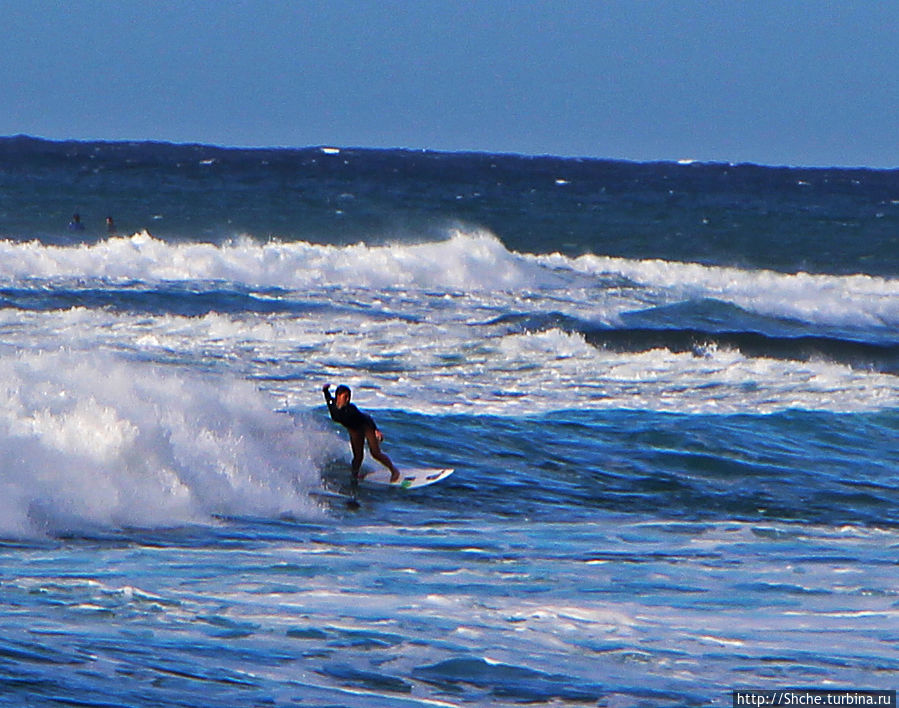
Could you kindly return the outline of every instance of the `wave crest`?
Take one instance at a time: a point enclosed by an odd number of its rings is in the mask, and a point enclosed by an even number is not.
[[[229,243],[169,243],[144,232],[127,237],[111,238],[94,244],[63,247],[0,240],[0,283],[9,288],[29,286],[36,281],[153,285],[163,282],[223,282],[250,289],[271,288],[298,291],[333,288],[360,288],[372,290],[416,290],[434,293],[545,293],[571,303],[571,313],[582,313],[596,303],[616,301],[604,311],[610,313],[707,300],[725,302],[762,315],[825,325],[895,330],[899,325],[899,279],[861,275],[843,276],[777,272],[655,260],[633,260],[588,254],[575,258],[557,254],[534,255],[510,251],[492,232],[477,228],[452,230],[445,240],[416,243],[336,246],[302,242],[260,242],[248,237]]]
[[[208,522],[216,515],[311,515],[316,508],[306,492],[319,482],[319,471],[335,450],[336,440],[313,421],[272,412],[271,400],[246,381],[221,377],[201,377],[103,355],[62,351],[0,358],[0,445],[2,464],[0,468],[0,536],[25,537],[112,527],[159,527]]]

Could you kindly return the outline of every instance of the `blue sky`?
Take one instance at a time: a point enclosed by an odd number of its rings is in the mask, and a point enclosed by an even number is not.
[[[333,0],[183,1],[121,0],[0,0],[0,66],[0,135],[28,134],[55,139],[158,140],[241,146],[298,146],[321,145],[468,150],[647,160],[690,159],[793,165],[899,167],[899,2],[773,0]]]

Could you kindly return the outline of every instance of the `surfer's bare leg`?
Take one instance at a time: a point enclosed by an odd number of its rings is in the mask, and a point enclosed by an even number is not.
[[[369,427],[365,429],[365,438],[367,439],[372,457],[390,470],[391,474],[391,482],[397,482],[400,478],[400,473],[389,458],[380,448],[380,437],[377,430]]]

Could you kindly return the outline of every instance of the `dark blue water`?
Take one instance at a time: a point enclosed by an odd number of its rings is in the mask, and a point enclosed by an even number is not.
[[[899,521],[899,171],[774,169],[755,165],[635,163],[496,155],[331,149],[245,150],[143,143],[52,143],[21,138],[0,139],[0,472],[1,702],[10,705],[481,705],[485,704],[730,705],[732,689],[796,686],[894,688],[898,671],[895,576]],[[329,493],[347,491],[349,448],[345,434],[328,419],[320,393],[326,382],[351,384],[356,404],[376,417],[398,466],[454,466],[450,479],[414,492],[363,487],[357,512]],[[66,228],[77,211],[85,230]]]
[[[147,229],[165,240],[210,240],[217,243],[240,234],[324,243],[392,243],[442,237],[448,225],[475,225],[498,235],[510,250],[533,253],[591,254],[821,273],[896,276],[899,269],[899,170],[770,168],[753,165],[641,163],[503,155],[348,149],[325,152],[319,149],[238,150],[206,146],[151,143],[53,143],[20,137],[0,139],[0,235],[14,239],[37,237],[47,242],[69,242],[63,229],[77,209],[87,228],[80,240],[91,242],[106,235],[105,216],[112,215],[121,234]]]

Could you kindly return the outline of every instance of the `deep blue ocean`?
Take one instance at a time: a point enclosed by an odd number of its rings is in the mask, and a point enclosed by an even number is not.
[[[255,150],[153,143],[58,143],[18,137],[0,139],[0,696],[0,704],[15,706],[425,706],[490,705],[730,706],[732,689],[819,688],[896,689],[899,673],[899,172],[690,163],[633,163],[583,159],[329,148]],[[346,509],[350,451],[346,432],[329,420],[320,389],[326,383],[351,385],[355,404],[375,417],[397,466],[454,466],[451,478],[418,491],[361,487],[359,510]]]

